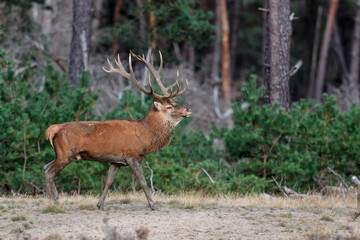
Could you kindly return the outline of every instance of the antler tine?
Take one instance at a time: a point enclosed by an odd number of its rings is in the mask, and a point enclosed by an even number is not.
[[[122,76],[126,78],[130,77],[128,72],[126,71],[121,62],[120,56],[118,53],[117,58],[117,60],[115,57],[114,61],[118,68],[118,71],[117,72],[122,75]]]
[[[180,85],[177,81],[177,89],[175,94],[173,96],[174,91],[173,93],[173,88],[170,88],[170,94],[168,98],[171,99],[175,97],[176,97],[179,92],[180,86]]]
[[[132,65],[131,56],[131,54],[129,54],[129,67],[130,73],[126,71],[121,62],[120,56],[118,55],[117,59],[114,59],[114,61],[117,66],[115,69],[109,59],[107,59],[110,68],[109,70],[104,67],[102,67],[105,72],[110,73],[117,73],[124,77],[133,83],[138,89],[144,93],[153,97],[158,100],[162,100],[166,97],[154,93],[152,85],[150,80],[149,83],[150,91],[141,86],[136,79],[135,76]],[[136,56],[136,55],[135,56],[139,61],[143,61]]]
[[[163,93],[163,99],[168,98],[169,96],[168,90],[170,89],[165,88],[161,81],[160,74],[160,73],[162,69],[162,60],[161,61],[159,70],[155,70],[153,59],[151,55],[149,55],[150,57],[150,62],[151,63],[147,62],[145,58],[135,54],[131,51],[130,52],[130,53],[146,66],[151,73],[154,77],[157,83],[157,84]],[[160,58],[162,59],[162,57]]]
[[[161,81],[160,73],[163,69],[163,58],[160,50],[159,53],[160,65],[157,71],[154,66],[154,61],[152,56],[150,54],[150,60],[151,61],[147,62],[144,55],[137,55],[130,51],[129,58],[129,72],[127,72],[122,64],[119,54],[114,61],[117,67],[116,69],[112,64],[108,58],[107,60],[110,68],[109,70],[104,67],[103,66],[103,70],[109,73],[117,73],[128,79],[130,81],[140,90],[144,93],[153,97],[161,101],[174,98],[174,97],[182,95],[186,91],[188,87],[188,82],[186,79],[186,87],[180,91],[179,77],[179,73],[177,70],[177,78],[175,82],[169,87],[165,87]],[[148,78],[148,82],[150,90],[145,89],[140,83],[136,80],[132,64],[132,56],[136,58],[136,59],[144,64],[154,77],[158,86],[162,90],[163,95],[155,94],[153,87],[151,80],[150,73]],[[175,94],[173,89],[176,85],[177,88]]]
[[[179,73],[177,70],[177,79],[176,80],[172,85],[167,88],[167,89],[171,89],[176,85],[178,84],[179,77]]]
[[[178,92],[175,96],[171,97],[173,98],[181,95],[184,93],[185,93],[186,89],[187,91],[188,85],[188,81],[186,78],[186,86],[183,90],[179,91]]]
[[[148,74],[148,83],[150,88],[150,92],[151,94],[154,93],[151,80],[150,74]]]
[[[160,50],[159,50],[160,64],[160,65],[157,71],[160,72],[162,71],[163,67],[163,58]]]
[[[169,96],[168,89],[169,91],[169,87],[167,88],[166,89],[161,81],[160,74],[163,68],[163,58],[160,50],[159,49],[160,65],[158,69],[159,70],[155,70],[152,57],[150,58],[151,60],[152,65],[155,73],[157,74],[155,76],[153,72],[153,74],[155,78],[158,85],[162,91],[164,95],[165,96]]]
[[[105,67],[102,67],[105,72],[110,73],[114,71],[115,70],[109,59],[107,59],[109,67],[110,67],[110,70],[105,69]]]
[[[134,78],[135,78],[134,75],[135,77],[133,70],[132,63],[131,59],[132,61],[131,56],[131,54],[129,54],[129,65],[130,75]]]

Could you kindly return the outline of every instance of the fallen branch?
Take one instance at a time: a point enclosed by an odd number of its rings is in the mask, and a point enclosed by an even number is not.
[[[345,186],[347,194],[351,195],[349,191],[348,186],[341,176],[332,169],[329,167],[326,168],[332,173],[339,178],[343,185]]]
[[[273,180],[279,189],[284,195],[286,198],[289,198],[288,194],[283,190],[281,186],[282,180],[281,178],[280,185],[274,177],[272,177]]]
[[[23,72],[28,68],[33,69],[38,67],[38,64],[37,63],[33,63],[29,66],[21,67],[16,70],[15,72],[15,76],[16,76]]]
[[[214,184],[214,180],[212,178],[205,169],[201,167],[201,169],[207,176],[210,180],[212,184]]]
[[[300,194],[290,188],[289,188],[285,186],[284,185],[284,190],[288,195],[290,197],[298,197],[305,198],[309,198],[310,196],[306,194]]]
[[[218,82],[214,84],[213,93],[214,109],[216,114],[218,118],[222,120],[223,119],[229,118],[233,114],[233,110],[231,108],[227,109],[224,110],[224,113],[222,113],[220,108],[219,91],[219,82]]]
[[[200,182],[199,177],[198,177],[201,172],[204,172],[211,182],[213,184],[214,184],[214,180],[212,178],[204,168],[200,167],[200,168],[195,177],[196,177],[197,183],[200,184]]]
[[[45,193],[45,191],[31,182],[29,182],[25,180],[26,183],[31,185],[32,186],[37,190],[38,190],[39,193]]]

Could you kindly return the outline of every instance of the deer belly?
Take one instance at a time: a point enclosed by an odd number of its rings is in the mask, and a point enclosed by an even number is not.
[[[115,163],[124,165],[128,165],[126,161],[126,159],[123,155],[105,154],[97,156],[95,156],[85,153],[80,153],[78,158],[85,160],[95,161],[109,163]]]

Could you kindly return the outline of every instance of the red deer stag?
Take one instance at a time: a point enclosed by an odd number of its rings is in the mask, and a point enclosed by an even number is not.
[[[135,121],[130,120],[90,121],[71,122],[53,125],[48,128],[45,135],[55,150],[56,158],[44,167],[46,178],[46,189],[49,197],[56,201],[58,200],[58,193],[54,181],[54,177],[75,158],[79,159],[110,163],[108,174],[105,187],[97,205],[99,209],[104,210],[104,201],[108,190],[121,166],[130,166],[137,180],[140,184],[146,196],[149,206],[152,210],[156,209],[150,193],[143,175],[142,164],[146,155],[152,152],[160,150],[170,143],[171,139],[171,130],[182,120],[190,116],[192,112],[187,108],[177,105],[172,99],[183,94],[188,89],[188,83],[186,79],[186,87],[181,90],[178,81],[178,73],[176,82],[168,87],[164,87],[160,78],[160,72],[162,71],[163,63],[161,52],[159,52],[160,56],[160,65],[157,71],[151,57],[148,63],[145,58],[130,52],[129,57],[129,73],[125,70],[119,57],[115,61],[117,68],[113,67],[108,59],[110,70],[103,68],[107,73],[117,73],[129,80],[139,89],[144,93],[156,99],[153,103],[153,106],[143,119]],[[154,77],[163,95],[155,93],[149,76],[148,82],[150,90],[146,89],[139,84],[135,77],[132,66],[131,55],[146,66]],[[177,88],[174,93],[173,89],[176,86]]]

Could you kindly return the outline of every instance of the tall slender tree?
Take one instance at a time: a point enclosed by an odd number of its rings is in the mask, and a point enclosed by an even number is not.
[[[88,53],[90,48],[92,28],[92,0],[73,0],[73,25],[71,45],[69,66],[68,75],[68,81],[73,84],[77,84],[78,80],[83,70],[86,70],[88,62]]]
[[[331,0],[330,6],[328,14],[327,19],[325,30],[322,42],[322,44],[319,61],[317,72],[317,76],[315,92],[315,99],[316,103],[320,103],[321,101],[321,97],[323,90],[325,76],[327,57],[333,29],[334,22],[338,7],[338,0]]]
[[[266,90],[266,91],[262,99],[264,103],[270,103],[270,92],[271,88],[270,87],[271,80],[270,69],[270,59],[271,55],[270,46],[270,17],[269,4],[270,6],[269,0],[264,0],[263,24],[263,28],[262,35],[263,33],[262,46],[262,76]]]
[[[121,8],[123,4],[123,0],[117,0],[115,6],[114,11],[113,24],[115,28],[116,26],[116,25],[120,23],[120,14]],[[112,56],[116,56],[117,52],[118,52],[119,44],[119,35],[117,31],[115,34],[115,35],[112,46]]]
[[[227,10],[226,0],[220,0],[218,1],[220,12],[221,18],[222,40],[222,84],[224,96],[224,101],[225,109],[231,108],[230,107],[230,86],[231,82],[230,77],[230,53],[229,42],[230,44],[229,35],[229,26]]]
[[[350,77],[350,94],[353,102],[358,104],[359,102],[359,87],[358,83],[359,79],[359,66],[360,38],[360,0],[358,0],[357,3],[357,11],[355,19],[355,26],[354,26],[352,43],[351,56]]]
[[[312,51],[311,65],[310,70],[309,86],[307,94],[308,99],[309,98],[314,98],[314,91],[316,83],[316,70],[318,54],[318,51],[320,39],[320,29],[322,24],[321,21],[322,17],[323,9],[320,5],[318,8],[316,22],[315,29],[315,33]]]
[[[242,4],[242,0],[236,0],[234,1],[233,10],[232,22],[231,35],[230,43],[231,45],[231,55],[230,60],[231,64],[230,69],[231,74],[230,75],[232,79],[234,79],[236,62],[236,57],[238,38],[239,23],[240,13],[240,8]]]

